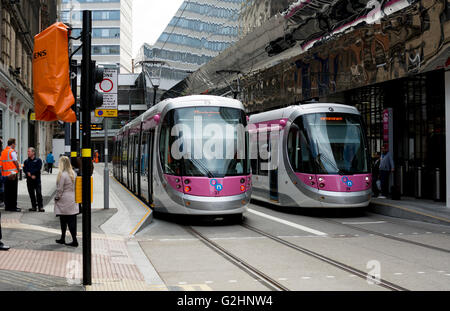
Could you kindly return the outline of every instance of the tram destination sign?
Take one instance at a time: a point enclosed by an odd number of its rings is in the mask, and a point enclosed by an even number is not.
[[[103,131],[103,123],[91,123],[91,130],[94,131]],[[80,130],[82,130],[82,125],[80,122]]]
[[[118,90],[118,73],[117,69],[109,69],[105,68],[104,71],[103,80],[96,87],[98,91],[103,93],[103,105],[95,110],[95,116],[100,117],[112,118],[118,116],[118,98],[117,94]]]

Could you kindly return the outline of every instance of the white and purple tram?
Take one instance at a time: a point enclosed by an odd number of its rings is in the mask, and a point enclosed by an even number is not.
[[[248,134],[245,130],[247,121],[242,103],[237,100],[215,96],[199,95],[164,100],[153,107],[121,129],[114,141],[113,171],[115,178],[150,206],[156,211],[177,214],[204,215],[231,215],[240,216],[245,212],[251,196],[251,180],[248,144]]]
[[[355,107],[338,104],[319,103],[294,106],[252,115],[249,122],[251,163],[253,179],[252,198],[282,206],[317,208],[364,207],[369,204],[371,197],[371,186],[372,180],[367,141],[365,131],[360,114]]]

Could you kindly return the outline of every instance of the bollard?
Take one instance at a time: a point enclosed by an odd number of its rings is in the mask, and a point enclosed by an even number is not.
[[[440,170],[441,169],[437,168],[435,170],[436,189],[435,194],[435,199],[436,201],[440,201]]]
[[[400,188],[400,194],[403,195],[404,193],[404,167],[402,166],[400,166],[399,174],[400,174],[399,178]]]
[[[421,198],[422,196],[422,167],[417,167],[417,191],[416,196],[417,198]]]

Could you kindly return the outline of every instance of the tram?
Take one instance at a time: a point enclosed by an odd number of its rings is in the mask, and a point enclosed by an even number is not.
[[[140,116],[121,128],[114,140],[113,163],[113,173],[116,179],[156,211],[165,213],[191,215],[233,215],[239,217],[246,211],[251,195],[251,180],[248,143],[247,120],[242,103],[234,99],[205,95],[197,95],[164,100],[151,108]]]
[[[371,186],[372,180],[367,139],[361,116],[355,107],[340,104],[314,103],[289,107],[257,114],[250,116],[248,129],[250,136],[250,152],[253,181],[252,198],[280,206],[314,208],[354,208],[367,206],[371,198]]]

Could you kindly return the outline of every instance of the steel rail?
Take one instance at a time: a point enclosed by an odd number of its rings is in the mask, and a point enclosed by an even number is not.
[[[260,270],[249,264],[240,258],[234,255],[213,241],[209,239],[190,226],[183,227],[192,235],[197,238],[207,246],[213,250],[251,276],[257,279],[265,286],[271,290],[276,291],[290,291],[289,289],[267,275]]]
[[[347,272],[349,272],[357,276],[366,280],[370,277],[366,272],[357,269],[342,263],[326,256],[322,255],[300,246],[296,245],[278,237],[246,224],[240,224],[244,227],[249,230],[257,233],[266,237],[298,251],[302,253],[313,257],[336,267]],[[377,280],[373,279],[374,284],[388,289],[394,291],[410,291],[407,289],[402,287],[385,280],[381,279]]]

